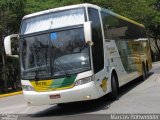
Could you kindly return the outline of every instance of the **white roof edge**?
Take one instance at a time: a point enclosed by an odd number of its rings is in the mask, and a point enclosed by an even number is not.
[[[91,4],[87,3],[82,3],[84,4],[79,4],[66,6],[55,8],[42,11],[33,13],[28,15],[26,15],[22,18],[24,19],[36,16],[45,14],[58,11],[70,9],[74,8],[85,7],[90,7],[98,9],[99,9],[101,8],[96,5]]]

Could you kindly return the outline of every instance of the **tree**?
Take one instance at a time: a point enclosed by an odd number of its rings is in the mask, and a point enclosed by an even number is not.
[[[4,33],[2,34],[6,33],[4,34],[10,33],[17,32],[19,31],[19,27],[22,16],[24,16],[25,12],[24,14],[25,0],[13,0],[15,1],[9,0],[0,0],[0,14],[1,12],[0,16],[1,20],[0,18],[0,32],[1,34]]]
[[[7,81],[6,77],[7,79],[6,73],[7,75],[7,68],[6,63],[7,65],[6,57],[4,52],[3,41],[4,36],[9,35],[7,34],[18,33],[21,19],[24,14],[25,0],[13,0],[15,1],[9,0],[0,0],[0,58],[3,58],[1,59],[3,60],[0,59],[0,62],[2,62],[0,72],[1,75],[0,76],[4,78],[1,78],[0,77],[1,83],[2,79],[3,79],[5,84],[5,87],[7,87]]]

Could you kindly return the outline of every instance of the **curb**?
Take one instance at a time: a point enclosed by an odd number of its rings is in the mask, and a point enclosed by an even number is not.
[[[18,92],[16,92],[5,94],[0,95],[0,98],[11,96],[21,94],[24,92],[20,91]]]
[[[152,62],[152,64],[159,64],[160,62],[160,61],[155,61],[157,62]]]

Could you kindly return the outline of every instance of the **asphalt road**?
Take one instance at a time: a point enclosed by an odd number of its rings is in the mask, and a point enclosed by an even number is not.
[[[153,68],[150,72],[150,76],[145,81],[141,81],[138,79],[135,80],[120,88],[119,99],[113,102],[105,99],[106,96],[100,99],[92,101],[86,102],[80,102],[67,104],[67,105],[63,107],[59,107],[55,105],[37,106],[27,106],[24,99],[23,95],[18,95],[9,97],[1,98],[0,99],[0,120],[5,120],[6,117],[9,117],[5,114],[12,114],[17,115],[18,113],[18,118],[16,119],[14,120],[44,120],[42,119],[51,120],[84,120],[106,120],[108,116],[106,115],[109,114],[116,114],[114,113],[121,114],[121,113],[128,114],[160,114],[160,63],[153,63]],[[10,117],[14,117],[16,118],[16,116],[8,116]]]

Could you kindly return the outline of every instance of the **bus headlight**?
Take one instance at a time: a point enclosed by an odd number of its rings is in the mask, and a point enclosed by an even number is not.
[[[85,77],[87,78],[80,79],[75,82],[75,86],[76,86],[88,83],[92,81],[92,77]]]
[[[22,85],[22,89],[25,91],[35,91],[33,87],[29,85]]]

